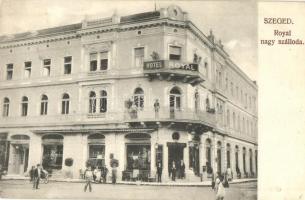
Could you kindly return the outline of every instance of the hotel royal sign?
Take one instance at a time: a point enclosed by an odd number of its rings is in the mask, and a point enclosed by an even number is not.
[[[157,60],[159,61],[154,61],[144,62],[144,70],[150,70],[167,69],[177,70],[194,71],[198,72],[198,64],[192,63],[187,63],[178,61],[164,60]]]

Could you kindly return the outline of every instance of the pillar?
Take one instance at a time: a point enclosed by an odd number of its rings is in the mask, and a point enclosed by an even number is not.
[[[163,182],[164,180],[168,180],[170,179],[168,175],[169,175],[168,170],[168,147],[165,141],[163,144],[163,154],[164,152],[163,159],[163,165],[162,178]]]
[[[150,159],[151,157],[150,170],[151,172],[150,173],[153,178],[156,174],[156,147],[155,149],[156,145],[155,147],[157,141],[156,140],[156,134],[154,133],[152,134],[151,135],[151,152]]]

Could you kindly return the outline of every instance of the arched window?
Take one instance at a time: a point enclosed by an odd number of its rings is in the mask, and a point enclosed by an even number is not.
[[[133,98],[135,106],[139,109],[143,109],[144,107],[144,92],[142,88],[136,88],[134,92]]]
[[[9,114],[9,106],[10,100],[6,97],[5,96],[3,103],[3,117],[7,117]]]
[[[89,113],[96,113],[96,93],[92,91],[91,91],[89,95]]]
[[[64,95],[63,93],[62,102],[62,114],[69,114],[69,110],[70,98],[68,94],[66,92]]]
[[[48,105],[48,97],[46,95],[42,95],[41,100],[41,109],[40,114],[43,115],[47,115]]]
[[[169,98],[170,108],[171,111],[176,110],[180,110],[181,108],[181,93],[179,88],[177,87],[175,87],[171,89]]]
[[[100,93],[100,113],[104,113],[107,112],[107,92],[104,90],[103,89]]]
[[[28,110],[28,97],[24,96],[23,98],[22,96],[21,109],[21,116],[27,116]]]

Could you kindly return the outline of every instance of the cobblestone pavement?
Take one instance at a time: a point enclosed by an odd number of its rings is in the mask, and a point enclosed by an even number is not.
[[[95,199],[93,198],[106,199],[118,199],[123,200],[127,199],[136,200],[152,200],[156,199],[161,200],[167,200],[171,199],[178,200],[215,200],[215,195],[213,191],[210,187],[197,187],[175,186],[147,186],[127,185],[97,184],[93,184],[93,190],[91,193],[87,191],[86,193],[83,191],[84,183],[49,182],[48,184],[41,184],[39,190],[32,190],[32,184],[25,180],[2,180],[0,183],[0,198],[57,198],[81,199],[88,198]],[[231,184],[230,188],[226,188],[226,196],[225,200],[257,200],[257,182],[249,182],[251,183]]]

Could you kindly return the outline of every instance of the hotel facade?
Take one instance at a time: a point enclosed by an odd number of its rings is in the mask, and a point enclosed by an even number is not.
[[[105,165],[110,169],[110,161],[115,158],[118,162],[118,180],[127,180],[131,177],[155,177],[157,162],[161,162],[163,169],[162,178],[168,180],[173,161],[178,166],[184,161],[186,181],[197,181],[211,177],[211,171],[224,173],[230,167],[234,177],[253,177],[257,175],[257,86],[230,58],[220,41],[216,41],[212,32],[205,36],[188,18],[188,14],[175,5],[155,11],[120,17],[116,13],[111,17],[103,19],[83,20],[81,23],[0,37],[0,163],[9,175],[26,176],[31,166],[41,163],[54,177],[71,178],[78,178],[88,162],[97,167]]]

